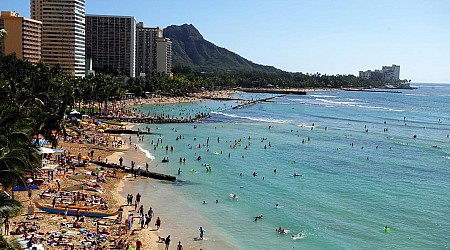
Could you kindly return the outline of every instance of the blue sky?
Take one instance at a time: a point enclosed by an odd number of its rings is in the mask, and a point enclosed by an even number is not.
[[[256,63],[274,66],[286,71],[331,74],[358,74],[358,70],[376,69],[384,65],[401,64],[400,79],[412,79],[413,82],[437,82],[450,83],[450,1],[442,0],[284,0],[167,0],[163,1],[149,0],[86,0],[86,14],[134,15],[140,21],[151,27],[159,26],[163,28],[173,24],[178,25],[186,23],[194,25],[206,39],[217,45],[228,49]],[[29,0],[0,0],[0,10],[14,10],[29,18]]]

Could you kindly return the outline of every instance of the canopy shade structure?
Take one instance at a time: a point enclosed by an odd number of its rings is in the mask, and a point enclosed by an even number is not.
[[[39,154],[46,154],[59,153],[63,153],[67,150],[61,149],[53,149],[44,147],[40,147],[39,150]]]
[[[39,150],[39,154],[48,154],[55,153],[55,150],[50,148],[42,147],[40,147]]]

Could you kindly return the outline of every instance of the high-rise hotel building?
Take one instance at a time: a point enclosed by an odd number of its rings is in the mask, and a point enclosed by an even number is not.
[[[0,41],[0,54],[10,54],[15,53],[18,59],[26,60],[32,63],[37,63],[41,57],[41,40],[42,22],[36,20],[20,17],[18,13],[7,11],[2,11],[0,18],[0,29],[6,29],[7,35],[4,41]]]
[[[163,72],[167,74],[171,74],[172,60],[172,43],[170,39],[168,38],[158,38],[157,41],[157,72]]]
[[[73,76],[84,76],[85,72],[85,0],[30,0],[30,8],[31,18],[41,21],[43,26],[42,31],[42,57],[45,62],[51,65],[59,64],[66,73]]]
[[[134,77],[136,73],[135,67],[136,45],[136,20],[134,16],[120,16],[98,15],[86,15],[86,57],[92,59],[92,67],[94,71],[98,71]]]
[[[158,27],[154,28],[144,27],[144,22],[140,22],[137,24],[136,35],[136,63],[137,75],[150,74],[157,71],[157,38],[163,38],[163,30]]]
[[[154,28],[144,27],[144,24],[141,22],[137,24],[136,35],[136,57],[137,75],[150,74],[156,72],[171,73],[171,63],[172,61],[171,56],[172,52],[171,47],[171,43],[170,39],[163,37],[163,30],[158,27]]]

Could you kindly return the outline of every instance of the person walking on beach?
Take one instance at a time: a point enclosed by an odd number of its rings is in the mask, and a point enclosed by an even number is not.
[[[204,234],[204,230],[201,226],[199,229],[200,235],[200,237],[203,241]]]
[[[145,217],[145,227],[148,228],[148,223],[149,225],[150,220],[149,216],[146,214]]]
[[[119,220],[121,223],[122,219],[123,212],[123,208],[121,205],[118,210]]]
[[[149,208],[147,215],[148,213],[149,219],[150,222],[152,218],[154,213],[153,212],[152,207],[150,207],[150,210]]]
[[[170,235],[168,235],[165,240],[165,250],[168,250],[169,248],[170,243],[171,239],[170,240]]]
[[[177,246],[177,250],[183,250],[183,247],[180,240]]]
[[[144,210],[143,205],[141,205],[138,210],[139,213],[142,218],[144,215]]]
[[[137,193],[136,198],[136,203],[138,206],[141,200],[141,196],[140,193]]]
[[[157,230],[159,230],[161,223],[161,221],[159,217],[158,216],[155,224],[155,225],[157,228]]]
[[[147,219],[143,216],[141,216],[140,221],[141,230],[143,228],[144,228],[145,223],[145,219]]]
[[[141,239],[137,239],[136,244],[136,250],[141,250],[143,245],[141,241],[139,240]]]

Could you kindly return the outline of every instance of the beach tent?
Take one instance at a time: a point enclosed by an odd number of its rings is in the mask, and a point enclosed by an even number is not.
[[[76,110],[73,110],[68,114],[73,115],[78,115],[81,113]]]

